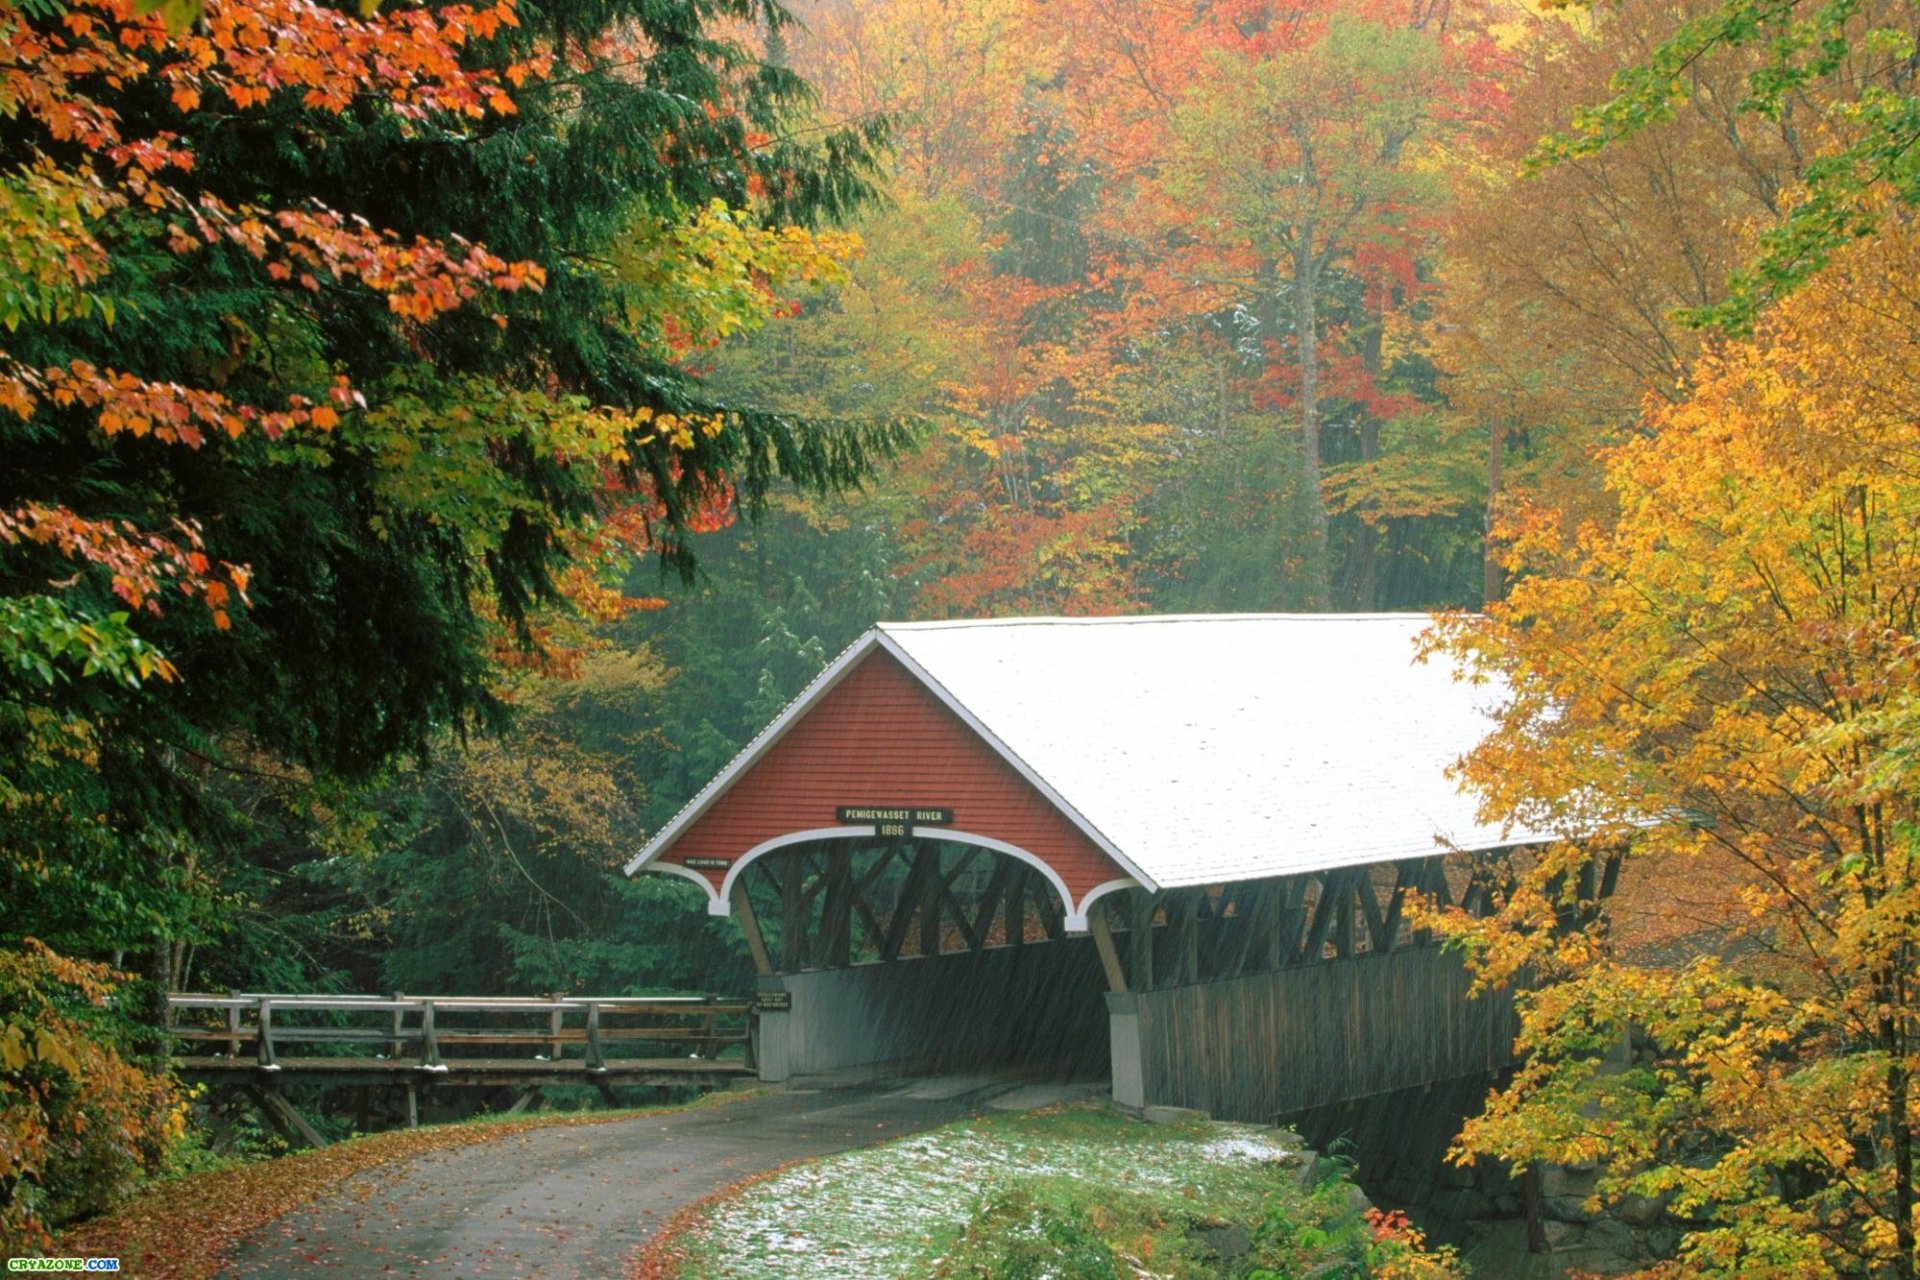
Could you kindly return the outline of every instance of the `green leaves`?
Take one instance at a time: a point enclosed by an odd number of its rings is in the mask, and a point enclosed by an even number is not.
[[[160,14],[169,31],[175,35],[183,34],[198,20],[204,10],[204,0],[135,0],[134,7],[135,13],[142,16],[156,12]]]
[[[30,676],[49,686],[73,679],[99,676],[130,689],[139,689],[142,680],[158,675],[165,679],[173,678],[174,668],[158,650],[143,640],[129,626],[130,614],[118,611],[101,616],[74,607],[61,598],[37,595],[0,598],[0,667]]]

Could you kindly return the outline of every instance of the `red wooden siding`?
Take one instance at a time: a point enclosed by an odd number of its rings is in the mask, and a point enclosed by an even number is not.
[[[1128,875],[891,655],[876,648],[790,727],[783,737],[735,781],[656,861],[680,863],[689,858],[737,858],[767,840],[794,832],[838,826],[836,807],[859,805],[913,805],[951,809],[954,829],[1010,843],[1048,862],[1078,900],[1096,886]],[[701,871],[718,891],[726,870]]]

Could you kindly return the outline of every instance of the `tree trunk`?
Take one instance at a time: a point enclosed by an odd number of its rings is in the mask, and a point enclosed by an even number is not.
[[[1382,531],[1361,513],[1352,518],[1353,539],[1349,579],[1342,594],[1349,607],[1365,613],[1382,607],[1378,580]],[[1387,304],[1383,298],[1382,310],[1370,314],[1359,338],[1361,361],[1370,386],[1377,391],[1384,378],[1384,308]],[[1379,458],[1381,421],[1369,412],[1359,417],[1360,463],[1367,464]]]
[[[1894,1204],[1892,1214],[1896,1235],[1896,1244],[1893,1273],[1897,1280],[1916,1280],[1916,1237],[1913,1223],[1915,1204],[1913,1137],[1910,1108],[1911,1078],[1906,1062],[1905,1040],[1892,1017],[1882,1017],[1879,1027],[1879,1039],[1888,1059],[1886,1086],[1892,1146]],[[1883,1002],[1895,998],[1887,984],[1880,984]]]
[[[1302,249],[1294,254],[1294,319],[1300,379],[1299,412],[1303,475],[1307,491],[1309,528],[1307,608],[1317,610],[1329,607],[1328,520],[1322,485],[1318,391],[1317,280],[1320,265],[1309,249]],[[1303,244],[1311,245],[1311,236],[1303,236]]]
[[[1490,424],[1488,464],[1488,490],[1483,547],[1483,606],[1490,605],[1501,598],[1502,589],[1501,574],[1493,532],[1496,515],[1496,504],[1503,485],[1504,422],[1496,417]]]
[[[157,935],[147,955],[148,962],[144,992],[140,1001],[139,1018],[142,1028],[138,1035],[144,1042],[139,1047],[142,1054],[151,1057],[156,1063],[163,1062],[173,1049],[166,1031],[168,1017],[167,994],[173,989],[175,969],[175,951],[173,943]]]

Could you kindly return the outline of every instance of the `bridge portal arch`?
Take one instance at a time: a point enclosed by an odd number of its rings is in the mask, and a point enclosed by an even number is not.
[[[672,862],[655,863],[642,870],[674,874],[698,884],[706,894],[708,914],[722,918],[733,914],[732,900],[749,868],[765,857],[802,845],[844,842],[864,842],[874,839],[873,826],[838,825],[790,832],[768,838],[733,859],[717,887],[709,877]],[[981,849],[1017,860],[1033,870],[1058,898],[1065,930],[1069,933],[1087,933],[1086,906],[1102,895],[1138,884],[1130,877],[1119,877],[1092,888],[1077,901],[1067,883],[1044,857],[994,836],[948,827],[940,827],[935,838],[941,842]]]

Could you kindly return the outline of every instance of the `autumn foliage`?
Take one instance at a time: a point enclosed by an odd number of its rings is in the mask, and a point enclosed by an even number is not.
[[[1770,315],[1754,338],[1703,355],[1686,399],[1650,409],[1647,432],[1605,456],[1607,486],[1619,515],[1572,529],[1553,510],[1519,508],[1505,527],[1516,584],[1488,618],[1447,624],[1446,644],[1509,678],[1518,695],[1501,728],[1464,766],[1495,812],[1630,847],[1623,892],[1633,895],[1636,866],[1685,867],[1684,878],[1716,888],[1720,912],[1662,955],[1634,955],[1601,921],[1565,928],[1593,844],[1554,849],[1524,869],[1497,920],[1459,933],[1487,980],[1547,979],[1523,1000],[1526,1067],[1462,1137],[1465,1147],[1517,1160],[1600,1161],[1602,1197],[1652,1196],[1690,1225],[1679,1255],[1686,1274],[1720,1276],[1912,1275],[1915,1267],[1914,1070],[1920,1066],[1920,998],[1913,985],[1920,924],[1920,854],[1914,784],[1920,476],[1915,476],[1920,246],[1905,221],[1847,255]]]
[[[25,1003],[5,1011],[7,1147],[0,1162],[0,1209],[9,1250],[45,1243],[45,1222],[100,1206],[152,1161],[180,1120],[166,1083],[126,1065],[110,1036],[83,1053],[71,1036],[109,1000],[137,1022],[190,954],[246,910],[232,884],[236,775],[340,786],[507,718],[514,669],[577,674],[598,626],[659,601],[626,589],[634,558],[658,555],[690,572],[687,538],[757,506],[779,480],[820,491],[857,483],[904,435],[895,421],[828,424],[715,399],[697,367],[713,345],[793,312],[793,290],[840,280],[859,242],[824,225],[865,201],[877,128],[789,130],[808,93],[792,73],[756,63],[734,40],[785,15],[731,2],[683,14],[648,5],[330,5],[304,0],[0,0],[0,899],[8,905],[0,958]],[[116,989],[104,971],[62,955],[130,956],[142,982]]]
[[[141,1173],[155,1165],[184,1130],[185,1103],[170,1078],[131,1066],[127,1056],[130,1022],[106,1007],[120,985],[105,966],[66,959],[30,940],[22,950],[0,952],[0,1252],[10,1257],[49,1246],[48,1223],[107,1209],[129,1190]]]

